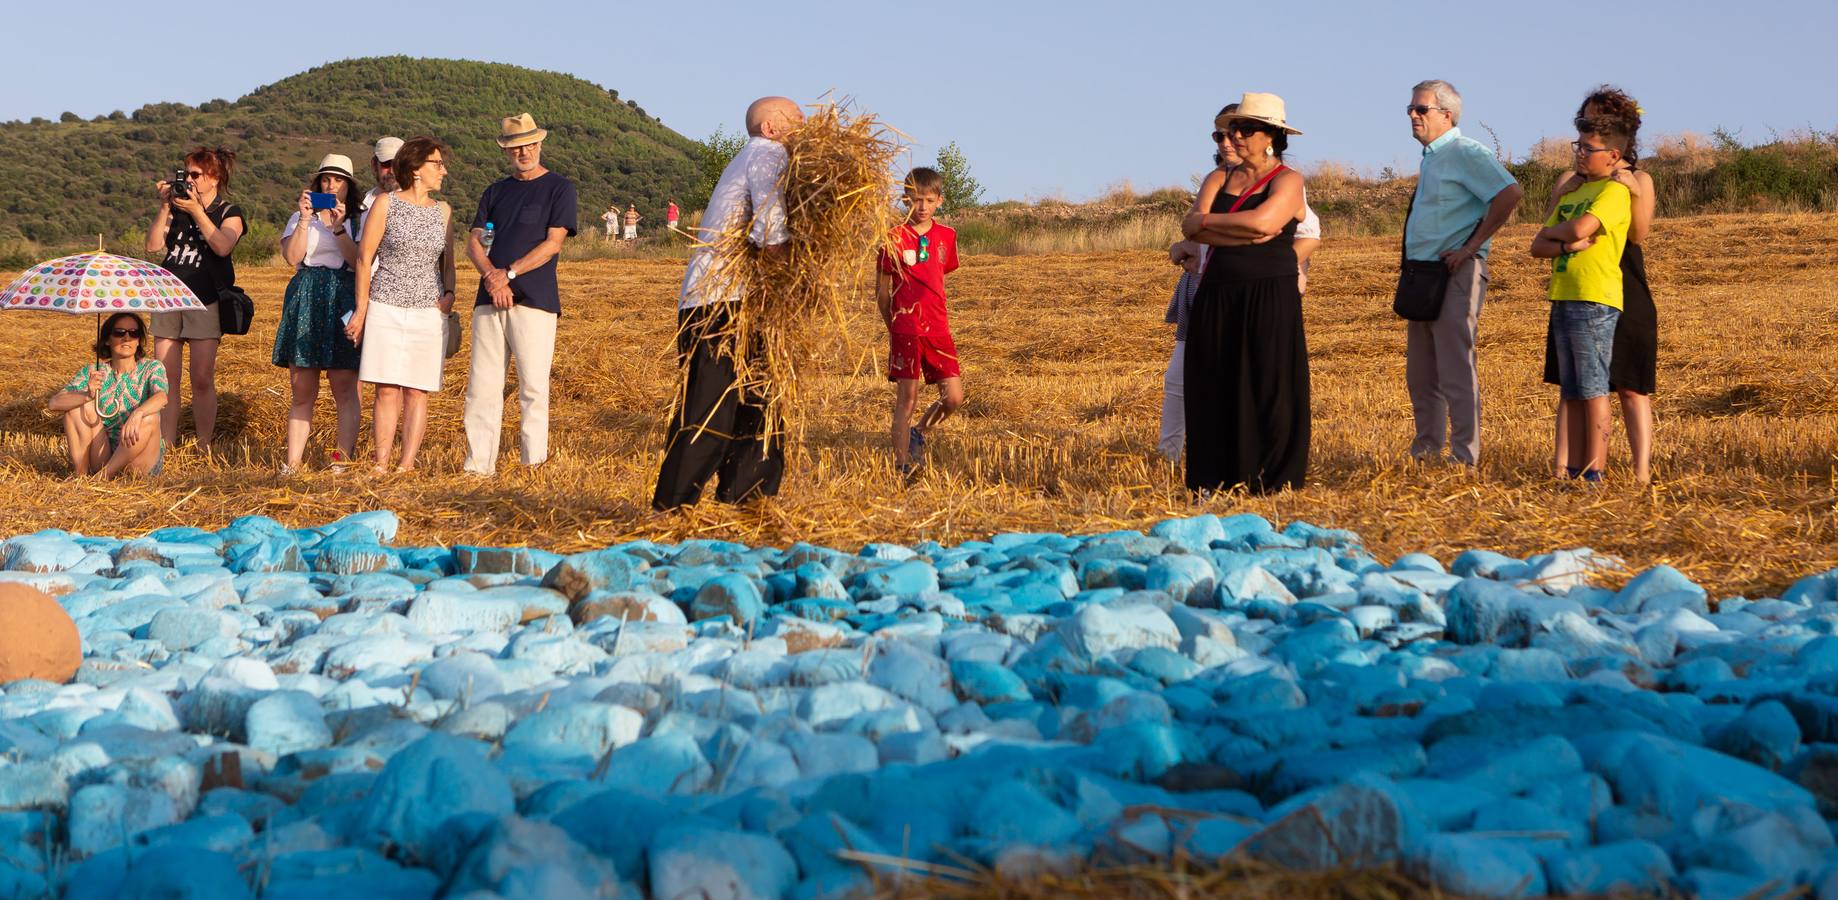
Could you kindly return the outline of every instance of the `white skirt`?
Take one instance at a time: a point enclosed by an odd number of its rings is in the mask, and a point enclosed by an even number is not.
[[[359,379],[364,382],[405,387],[432,392],[440,390],[444,357],[444,318],[437,307],[405,308],[372,302],[368,307],[362,340]]]

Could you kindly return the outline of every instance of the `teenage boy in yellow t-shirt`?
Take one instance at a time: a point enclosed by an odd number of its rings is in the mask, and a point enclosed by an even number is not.
[[[1629,136],[1623,122],[1607,117],[1578,118],[1578,140],[1574,143],[1576,171],[1585,181],[1560,199],[1557,208],[1532,243],[1532,256],[1552,259],[1550,328],[1554,337],[1561,392],[1559,412],[1568,422],[1570,475],[1593,483],[1602,481],[1611,416],[1608,376],[1615,326],[1622,307],[1622,276],[1620,262],[1631,222],[1631,195],[1626,187],[1612,179],[1617,165],[1627,150]]]

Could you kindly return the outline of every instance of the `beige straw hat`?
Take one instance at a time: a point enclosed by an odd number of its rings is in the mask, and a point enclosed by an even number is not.
[[[341,154],[327,154],[322,159],[313,175],[314,179],[323,174],[333,174],[344,178],[348,181],[354,180],[352,161],[349,157]]]
[[[1246,119],[1283,129],[1288,134],[1299,135],[1303,132],[1287,124],[1284,100],[1280,96],[1270,93],[1244,92],[1237,110],[1221,118],[1227,121]]]
[[[539,142],[546,138],[548,131],[538,127],[530,114],[522,113],[515,116],[502,118],[501,135],[496,139],[499,146],[507,149]]]

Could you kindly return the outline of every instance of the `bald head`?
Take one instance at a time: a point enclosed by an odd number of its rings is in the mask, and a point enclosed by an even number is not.
[[[746,125],[749,135],[763,137],[773,140],[781,139],[804,120],[803,113],[795,102],[785,97],[774,96],[757,99],[749,107],[746,114]]]

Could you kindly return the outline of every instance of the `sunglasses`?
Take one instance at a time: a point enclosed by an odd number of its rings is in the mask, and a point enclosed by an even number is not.
[[[919,236],[918,241],[918,260],[921,262],[929,261],[930,256],[929,251],[929,235],[927,236]]]
[[[1269,134],[1273,133],[1269,126],[1258,124],[1232,124],[1221,130],[1212,131],[1212,138],[1215,143],[1221,143],[1229,136],[1247,137],[1251,135],[1260,133]]]
[[[1580,141],[1574,141],[1570,143],[1576,153],[1587,155],[1599,152],[1609,152],[1614,148],[1602,147],[1591,147]]]
[[[1435,110],[1447,110],[1447,108],[1420,104],[1412,104],[1405,107],[1407,115],[1427,116],[1430,111]]]
[[[192,170],[185,173],[186,180],[194,180],[205,177],[206,173],[202,171]]]
[[[125,328],[115,328],[110,332],[111,338],[130,338],[139,339],[143,332],[137,328],[133,329]]]

